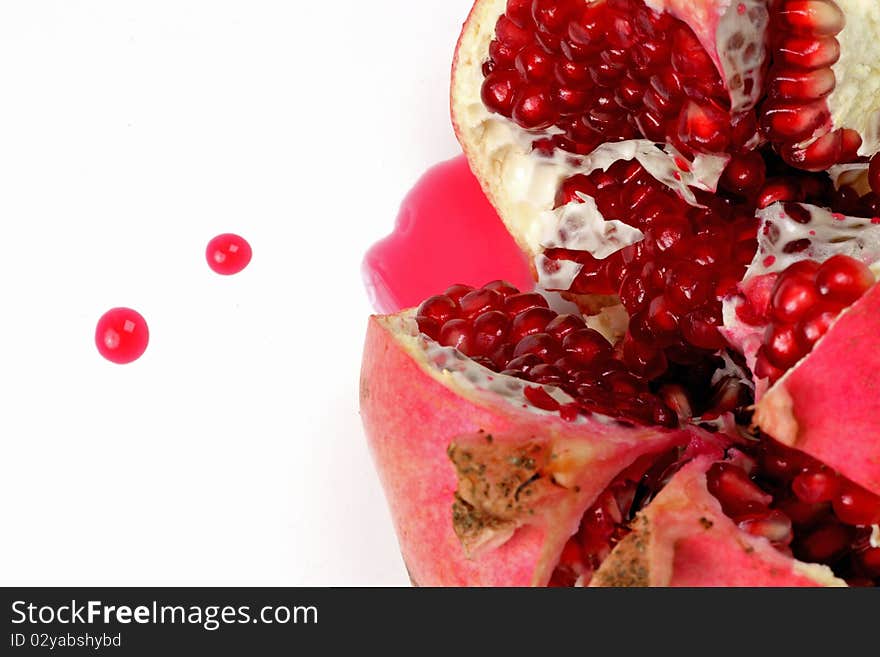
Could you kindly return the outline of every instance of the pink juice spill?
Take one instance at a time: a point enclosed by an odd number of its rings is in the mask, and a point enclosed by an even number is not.
[[[378,312],[391,313],[417,305],[427,297],[441,293],[452,284],[458,283],[479,286],[496,279],[503,279],[524,290],[531,289],[534,285],[527,261],[486,197],[463,155],[437,165],[426,172],[402,202],[393,233],[373,246],[366,255],[363,266],[364,280],[373,305]]]

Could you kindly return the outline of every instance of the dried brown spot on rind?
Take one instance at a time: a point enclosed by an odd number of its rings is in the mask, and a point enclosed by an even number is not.
[[[451,444],[447,453],[456,470],[458,485],[452,510],[453,528],[469,557],[475,557],[506,542],[517,528],[528,522],[534,522],[536,505],[549,494],[557,495],[561,489],[544,469],[552,458],[551,447],[534,441],[514,446],[501,446],[483,437],[477,441],[465,439],[458,443]]]
[[[648,553],[651,536],[648,520],[643,517],[638,517],[634,523],[634,531],[621,541],[595,574],[590,584],[594,587],[647,587],[651,586]]]

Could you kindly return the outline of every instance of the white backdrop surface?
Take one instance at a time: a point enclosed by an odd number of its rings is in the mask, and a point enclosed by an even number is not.
[[[2,227],[0,353],[0,585],[404,585],[408,583],[383,498],[364,441],[356,405],[359,359],[369,306],[360,279],[360,260],[367,247],[390,230],[402,196],[427,167],[459,152],[447,118],[448,69],[458,32],[470,0],[396,0],[319,2],[220,0],[7,0],[0,4],[0,220]],[[130,366],[115,366],[99,358],[93,343],[94,324],[105,309],[128,305],[145,315],[152,338],[145,357]],[[218,277],[203,262],[206,241],[221,232],[238,232],[255,250],[251,266],[235,278]]]

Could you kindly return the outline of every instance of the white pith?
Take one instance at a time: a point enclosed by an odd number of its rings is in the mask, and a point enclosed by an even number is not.
[[[836,190],[845,185],[851,187],[861,196],[863,196],[871,191],[867,173],[868,171],[868,163],[849,163],[834,165],[828,169],[828,174]]]
[[[794,221],[786,211],[783,204],[778,203],[758,212],[761,222],[758,232],[759,246],[755,257],[742,280],[743,284],[758,276],[781,272],[796,262],[810,259],[821,263],[835,255],[847,255],[868,264],[876,279],[880,279],[880,224],[872,223],[871,219],[844,216],[816,206],[799,204],[810,212],[811,220],[807,225]],[[732,346],[745,355],[748,366],[754,371],[757,353],[763,342],[764,326],[750,326],[739,319],[735,310],[744,301],[735,296],[723,300],[723,333]],[[801,239],[811,239],[811,246],[803,252],[791,254],[783,253],[784,244]],[[761,398],[767,389],[767,380],[762,380],[756,387],[756,398]],[[779,237],[775,242],[770,238],[774,231],[767,231],[768,224],[778,228]],[[786,376],[797,368],[797,364],[788,370]]]
[[[572,202],[555,210],[545,213],[541,218],[545,231],[540,243],[543,249],[562,248],[589,252],[595,259],[604,259],[625,247],[643,240],[645,236],[641,231],[615,219],[605,219],[597,207],[594,198],[579,194],[583,202]],[[539,254],[535,262],[539,286],[545,289],[558,290],[568,290],[583,267],[580,263],[569,261],[552,261]]]
[[[791,218],[781,202],[758,211],[757,216],[761,221],[758,233],[758,251],[743,280],[747,281],[755,276],[783,271],[795,262],[810,259],[822,262],[835,255],[847,255],[871,265],[880,261],[880,224],[873,223],[871,218],[845,216],[820,207],[806,204],[798,204],[810,212],[811,220],[806,224],[801,224]],[[787,254],[782,250],[787,243],[807,238],[812,243],[808,249],[798,253]],[[779,237],[774,242],[772,238],[775,233],[774,227],[778,230]]]
[[[415,317],[415,309],[400,314],[382,318],[388,328],[403,347],[434,378],[446,386],[461,391],[466,391],[474,395],[487,395],[501,400],[525,411],[539,416],[560,418],[558,411],[549,411],[535,407],[523,393],[526,388],[541,388],[562,405],[573,403],[575,399],[556,386],[537,384],[495,372],[475,362],[454,348],[444,346],[420,333]],[[614,423],[614,419],[601,414],[594,413],[587,416],[579,414],[571,424],[582,424],[587,422]]]
[[[831,67],[836,77],[836,87],[827,99],[834,128],[848,128],[856,130],[862,137],[863,142],[858,155],[870,156],[880,151],[880,4],[874,0],[834,0],[847,19],[845,27],[836,37],[840,45],[840,59]]]
[[[880,548],[880,525],[872,525],[872,533],[870,539],[870,545],[874,548]]]
[[[479,0],[465,27],[456,56],[452,85],[452,111],[459,138],[473,169],[510,232],[524,251],[534,258],[540,256],[545,247],[545,238],[571,217],[565,207],[554,210],[556,195],[562,183],[571,176],[609,168],[615,161],[636,159],[655,178],[678,193],[689,204],[698,205],[691,187],[713,192],[730,156],[699,155],[690,164],[669,146],[662,150],[648,140],[632,140],[602,145],[585,158],[558,151],[550,158],[534,153],[532,147],[535,140],[559,131],[554,129],[530,133],[504,117],[489,112],[481,100],[483,77],[482,66],[487,58],[497,19],[506,9],[506,0]],[[562,265],[561,280],[572,280],[577,273],[573,265]],[[553,245],[574,249],[554,238]],[[598,218],[615,221],[615,217],[604,218],[599,212]],[[614,252],[604,248],[605,257]],[[569,287],[553,286],[559,290]],[[590,219],[595,226],[596,216]]]
[[[746,283],[754,277],[783,271],[796,262],[809,259],[822,262],[835,255],[842,254],[855,258],[869,265],[876,278],[880,278],[880,224],[874,224],[871,219],[844,216],[816,206],[799,204],[810,212],[811,220],[807,225],[792,220],[782,204],[778,203],[758,212],[761,222],[758,232],[758,250],[742,281]],[[735,312],[740,302],[735,296],[724,301],[723,310],[724,325],[726,329],[738,330],[743,327]],[[783,245],[802,239],[809,239],[812,245],[804,252],[789,254],[783,252]],[[768,224],[778,228],[779,237],[775,242],[770,239],[774,231],[768,229]]]
[[[848,587],[845,581],[835,576],[833,570],[828,566],[821,564],[800,562],[802,561],[793,560],[793,571],[798,574],[808,578],[825,587]]]

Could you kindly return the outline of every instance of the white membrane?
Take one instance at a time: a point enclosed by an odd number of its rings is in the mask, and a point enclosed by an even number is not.
[[[834,128],[846,127],[858,131],[863,140],[859,155],[870,156],[880,151],[880,3],[875,0],[833,0],[846,16],[846,26],[837,36],[841,51],[840,59],[831,67],[836,77],[836,87],[827,100]]]

